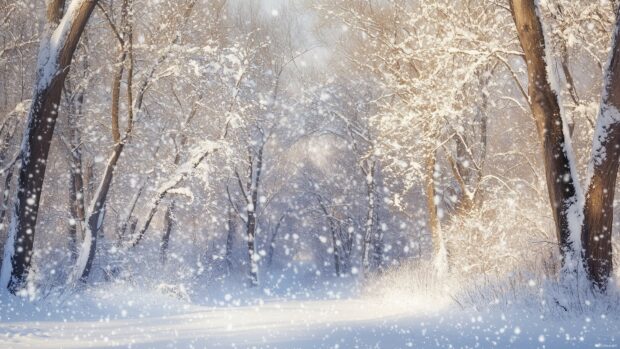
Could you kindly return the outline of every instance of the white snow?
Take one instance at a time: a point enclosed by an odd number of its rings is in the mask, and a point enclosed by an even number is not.
[[[614,52],[610,50],[605,67],[605,75],[603,79],[603,83],[599,113],[597,119],[593,139],[591,161],[588,168],[588,173],[586,181],[586,188],[589,187],[592,174],[593,174],[593,167],[600,164],[606,157],[604,145],[607,139],[610,127],[614,124],[620,122],[620,111],[609,102],[609,91],[611,80],[611,62]],[[612,36],[611,43],[611,47],[614,47],[619,34],[620,26],[615,26]]]
[[[174,188],[168,191],[169,194],[175,194],[184,196],[188,198],[190,204],[191,203],[193,202],[195,198],[193,193],[191,189],[187,187],[181,187],[179,188]]]
[[[230,305],[214,307],[183,302],[184,297],[164,296],[170,292],[158,293],[135,289],[108,288],[100,291],[90,291],[88,303],[80,297],[67,298],[62,306],[49,313],[48,304],[0,304],[0,347],[5,348],[160,348],[422,348],[580,348],[613,347],[617,345],[620,328],[617,314],[603,314],[599,316],[571,315],[564,318],[552,319],[542,314],[515,306],[500,307],[491,305],[480,309],[462,309],[454,302],[438,297],[409,295],[401,297],[363,296],[347,299],[314,299],[292,300],[270,299],[247,305],[231,305],[235,300],[235,294],[221,294],[221,300]],[[71,313],[91,308],[92,313],[87,315]],[[159,289],[177,289],[170,285],[160,285]],[[62,314],[56,313],[59,309],[64,309]]]
[[[158,194],[163,193],[167,193],[179,184],[184,179],[191,175],[196,168],[207,155],[212,153],[221,148],[222,146],[221,142],[216,142],[209,140],[204,140],[203,142],[190,149],[189,160],[179,166],[174,174],[168,180],[161,184],[156,191]]]
[[[64,46],[74,21],[80,9],[87,0],[72,0],[68,6],[65,13],[57,27],[50,33],[48,39],[40,45],[39,55],[37,64],[38,68],[37,89],[43,89],[47,87],[58,72],[58,56],[61,50]]]
[[[602,104],[599,116],[598,116],[593,140],[592,151],[592,165],[600,165],[606,157],[606,154],[604,145],[606,142],[608,135],[608,131],[613,124],[620,122],[620,111],[612,105]]]
[[[92,239],[92,233],[87,225],[86,230],[87,230],[81,245],[80,248],[78,258],[74,267],[74,269],[68,281],[68,285],[75,286],[81,277],[84,271],[85,270],[93,240]],[[99,216],[103,216],[101,213]]]

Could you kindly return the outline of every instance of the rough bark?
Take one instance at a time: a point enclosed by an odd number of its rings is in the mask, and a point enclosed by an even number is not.
[[[612,40],[611,57],[605,76],[605,85],[603,89],[601,105],[594,137],[590,177],[587,188],[584,210],[584,221],[582,227],[582,239],[586,268],[591,281],[600,289],[604,290],[613,271],[612,254],[613,205],[620,153],[619,145],[620,141],[620,47],[617,36],[620,26],[620,13],[616,13],[616,20]]]
[[[81,35],[97,1],[93,0],[73,0],[64,16],[60,20],[62,1],[52,1],[48,3],[48,29],[41,41],[39,53],[39,67],[36,75],[31,108],[28,118],[21,150],[21,164],[17,185],[18,189],[8,242],[11,246],[5,249],[5,257],[2,270],[2,286],[8,287],[9,291],[15,294],[25,286],[31,263],[39,205],[50,146],[58,113],[58,108],[64,82],[70,67],[71,61]],[[52,41],[52,36],[57,30],[64,34],[58,42]]]
[[[565,138],[564,129],[565,125],[561,115],[557,91],[554,91],[547,75],[547,69],[545,59],[545,43],[543,29],[534,0],[512,0],[510,4],[519,39],[526,59],[528,74],[528,92],[531,109],[536,125],[539,139],[542,143],[543,157],[549,198],[552,209],[563,266],[567,263],[567,256],[576,254],[574,243],[580,243],[572,240],[571,231],[571,206],[577,204],[577,184],[571,169],[571,159],[568,153],[567,145],[570,139]]]

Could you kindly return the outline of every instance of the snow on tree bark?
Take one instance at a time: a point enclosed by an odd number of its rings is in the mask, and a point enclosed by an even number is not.
[[[104,221],[107,197],[114,177],[114,172],[120,157],[133,128],[133,109],[129,107],[127,124],[124,136],[121,138],[119,122],[120,87],[126,64],[129,68],[127,76],[128,94],[128,104],[132,106],[131,89],[133,77],[132,67],[133,63],[132,31],[130,13],[132,4],[131,0],[125,0],[122,5],[121,23],[123,27],[122,35],[119,39],[119,54],[116,62],[118,66],[113,79],[112,86],[111,117],[111,126],[114,145],[112,152],[106,164],[100,184],[95,192],[90,205],[85,230],[85,235],[76,262],[75,269],[69,280],[69,284],[75,284],[79,281],[85,282],[90,274],[96,251],[98,234]]]
[[[613,31],[609,61],[606,70],[599,114],[597,120],[592,147],[592,153],[586,187],[586,193],[582,231],[582,241],[584,249],[585,264],[590,278],[599,289],[605,289],[613,271],[612,250],[613,206],[620,154],[620,43],[618,39],[618,35],[620,28],[620,12],[616,11],[616,20]]]
[[[546,45],[544,32],[539,13],[538,5],[535,0],[512,0],[510,4],[519,39],[526,59],[528,75],[528,92],[531,110],[534,117],[538,133],[538,137],[542,144],[548,194],[552,209],[563,266],[572,272],[579,266],[580,236],[579,186],[574,169],[574,159],[567,130],[568,126],[563,119],[560,106],[558,81],[554,81],[553,76],[547,75],[554,69],[549,67],[552,56],[547,53],[549,49]]]
[[[80,37],[97,2],[96,0],[72,0],[61,19],[60,15],[63,1],[53,1],[48,4],[48,27],[40,43],[36,75],[31,107],[28,117],[20,152],[21,166],[17,184],[18,190],[5,250],[0,283],[1,287],[7,287],[11,293],[17,293],[25,287],[30,269],[40,197],[46,168],[48,155],[56,121],[64,81],[68,73],[72,58]]]

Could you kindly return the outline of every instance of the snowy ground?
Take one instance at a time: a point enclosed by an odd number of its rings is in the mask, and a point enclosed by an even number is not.
[[[571,348],[612,348],[620,346],[620,322],[617,314],[592,316],[570,315],[551,320],[531,310],[518,307],[508,309],[490,306],[482,310],[464,309],[449,299],[358,296],[348,299],[315,299],[282,300],[275,297],[253,304],[235,305],[234,296],[224,294],[222,302],[228,304],[216,306],[179,301],[160,293],[112,288],[78,297],[70,296],[60,304],[24,303],[4,300],[0,305],[0,348],[292,348]]]

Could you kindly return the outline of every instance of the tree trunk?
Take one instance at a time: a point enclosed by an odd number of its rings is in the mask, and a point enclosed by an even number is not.
[[[6,225],[4,224],[7,210],[9,209],[9,198],[11,190],[11,182],[14,175],[14,164],[7,169],[7,175],[5,179],[4,188],[2,195],[2,203],[0,209],[0,228],[4,231]],[[0,266],[4,258],[4,253],[0,258]]]
[[[246,229],[248,248],[248,254],[250,266],[249,275],[249,281],[251,286],[258,286],[258,257],[256,254],[256,250],[255,243],[257,223],[256,218],[256,214],[258,207],[258,192],[259,188],[263,163],[263,151],[265,144],[262,143],[257,154],[256,165],[256,174],[254,175],[252,158],[250,157],[249,185],[250,194],[249,203],[247,206],[247,220]]]
[[[171,233],[174,222],[174,216],[175,202],[176,201],[172,200],[165,213],[164,219],[164,223],[165,229],[162,239],[160,251],[160,255],[162,264],[165,264],[167,259],[167,251],[169,246],[170,238]]]
[[[132,0],[125,0],[122,5],[121,20],[123,27],[123,40],[120,44],[120,51],[116,62],[118,66],[112,84],[111,119],[111,129],[114,146],[105,168],[103,176],[92,200],[88,214],[88,219],[83,242],[71,282],[74,283],[78,281],[84,282],[88,279],[96,252],[97,239],[104,220],[108,193],[111,187],[116,167],[128,139],[131,135],[133,127],[133,99],[132,95],[133,65],[132,27],[130,17]],[[128,114],[125,135],[121,138],[119,116],[120,94],[120,88],[125,66],[127,66],[127,84]]]
[[[11,183],[14,173],[14,164],[7,169],[7,175],[5,179],[3,194],[2,206],[0,208],[0,227],[4,228],[4,220],[6,216],[6,212],[9,208],[9,197],[11,189],[10,187]]]
[[[385,249],[384,242],[384,231],[381,227],[379,223],[380,223],[378,212],[376,212],[376,223],[377,227],[375,230],[375,237],[373,241],[373,261],[375,266],[379,272],[382,272],[384,268],[384,253]]]
[[[249,273],[249,280],[250,286],[258,286],[258,261],[256,255],[255,244],[255,240],[256,218],[254,212],[250,211],[248,214],[248,222],[246,227],[248,254],[250,266]]]
[[[68,118],[69,136],[70,140],[68,146],[70,169],[70,177],[69,200],[71,219],[69,223],[69,237],[71,260],[73,262],[77,261],[78,254],[77,241],[84,238],[85,209],[84,206],[84,186],[82,166],[81,133],[79,126],[79,121],[82,111],[82,107],[84,91],[80,88],[69,102]],[[69,87],[67,91],[69,94]]]
[[[75,272],[71,280],[71,284],[79,281],[86,282],[90,273],[95,255],[98,235],[104,221],[107,197],[112,181],[115,168],[124,146],[124,143],[117,143],[114,147],[113,152],[107,163],[104,174],[99,186],[94,195],[92,203],[89,209],[88,219],[84,238],[77,262]]]
[[[105,214],[105,207],[109,190],[110,190],[116,166],[124,148],[126,138],[130,134],[132,119],[128,120],[127,132],[123,140],[120,135],[119,118],[120,87],[127,55],[127,46],[122,46],[117,61],[118,69],[114,77],[112,87],[112,99],[111,112],[112,134],[115,145],[106,165],[102,179],[94,195],[93,199],[88,215],[87,225],[83,242],[76,265],[75,273],[71,281],[75,283],[78,279],[83,282],[87,280],[90,273],[96,250],[97,239],[99,231],[102,225]],[[127,80],[131,80],[130,75]]]
[[[343,242],[340,240],[337,227],[329,212],[320,195],[317,195],[317,200],[321,209],[325,215],[330,229],[332,239],[333,255],[335,271],[337,277],[341,276],[343,271],[341,266],[342,261],[340,253],[340,249]]]
[[[271,267],[273,261],[273,257],[275,252],[276,240],[277,237],[282,223],[285,219],[288,213],[288,212],[284,214],[283,214],[278,221],[270,238],[269,243],[269,248],[267,258],[267,267]]]
[[[227,269],[227,273],[230,274],[232,270],[232,253],[234,241],[234,235],[236,231],[236,226],[234,216],[234,210],[231,206],[228,211],[227,228],[227,235],[225,249],[225,260]]]
[[[140,197],[150,177],[150,175],[143,180],[138,189],[132,198],[124,215],[121,222],[117,228],[117,246],[121,246],[125,236],[133,234],[133,229],[130,233],[127,228],[130,227],[132,220],[136,219],[133,214],[137,205],[138,200]]]
[[[580,246],[579,230],[576,226],[579,224],[578,185],[573,168],[568,125],[564,124],[560,111],[558,96],[559,91],[554,91],[547,75],[547,68],[545,60],[545,42],[541,21],[538,15],[539,11],[534,0],[512,0],[510,4],[519,39],[524,53],[528,71],[528,91],[532,113],[536,124],[539,138],[542,144],[544,162],[548,192],[556,228],[556,232],[562,258],[562,265],[570,270],[577,268]]]
[[[70,157],[71,164],[70,173],[70,183],[69,194],[71,220],[69,224],[69,233],[70,245],[71,261],[75,261],[77,258],[77,244],[78,238],[84,238],[84,223],[85,218],[84,203],[84,198],[81,151],[77,148],[71,152]],[[73,141],[71,145],[73,148]]]
[[[366,176],[367,194],[367,214],[365,226],[364,238],[362,244],[362,261],[361,265],[364,272],[369,271],[370,267],[370,260],[369,255],[372,238],[376,228],[376,187],[375,168],[376,164],[375,161],[371,161],[367,169],[362,168],[363,172]]]
[[[440,199],[436,192],[436,185],[435,181],[438,176],[436,165],[436,150],[431,150],[427,156],[427,165],[426,186],[428,219],[429,227],[433,249],[433,256],[432,254],[433,265],[437,273],[442,274],[446,272],[448,268],[447,251],[441,227],[438,207]]]
[[[21,165],[17,185],[17,196],[7,243],[0,281],[2,287],[6,286],[14,294],[23,289],[27,281],[33,250],[37,217],[49,150],[58,113],[58,107],[64,82],[68,72],[75,49],[86,24],[97,2],[96,0],[73,0],[69,5],[64,16],[60,19],[60,13],[65,1],[52,1],[48,3],[48,28],[40,43],[39,60],[32,100],[32,104],[28,118],[21,149]],[[64,24],[59,26],[59,21]]]
[[[7,167],[7,157],[10,147],[12,139],[16,130],[16,125],[11,122],[13,118],[10,114],[3,122],[3,124],[0,128],[0,136],[3,132],[2,141],[0,144],[0,163],[4,170],[0,171],[0,175],[6,175],[2,197],[3,197],[2,203],[0,207],[0,229],[4,230],[4,219],[9,206],[8,202],[10,193],[10,186],[12,179],[15,166],[17,159],[8,159],[11,161]],[[0,263],[1,265],[1,258]]]
[[[189,160],[191,162],[190,171],[179,173],[173,180],[168,181],[166,185],[158,190],[152,202],[150,210],[144,223],[141,228],[135,235],[135,236],[129,244],[131,248],[138,245],[143,238],[145,233],[148,229],[157,211],[160,204],[170,190],[174,189],[177,185],[186,179],[191,175],[191,171],[197,168],[200,163],[210,154],[217,151],[219,148],[206,149],[203,153],[202,153]]]
[[[170,238],[174,223],[174,216],[175,202],[173,199],[168,207],[164,217],[166,230],[162,238],[161,253],[161,260],[165,265],[166,259],[166,255],[169,244]],[[186,119],[183,124],[182,131],[180,138],[178,142],[180,148],[178,148],[175,155],[174,162],[175,168],[179,167],[181,160],[181,151],[186,145],[187,141],[187,137],[184,132],[190,122],[195,115],[197,111],[197,106],[195,103],[191,111]]]
[[[612,252],[613,206],[616,181],[619,163],[620,151],[618,147],[620,143],[620,45],[617,38],[620,27],[620,13],[616,13],[616,20],[612,40],[611,56],[604,80],[605,84],[602,95],[600,110],[594,135],[590,176],[587,186],[587,192],[584,210],[584,221],[582,227],[582,241],[584,249],[586,269],[591,280],[599,289],[605,290],[613,271]]]

